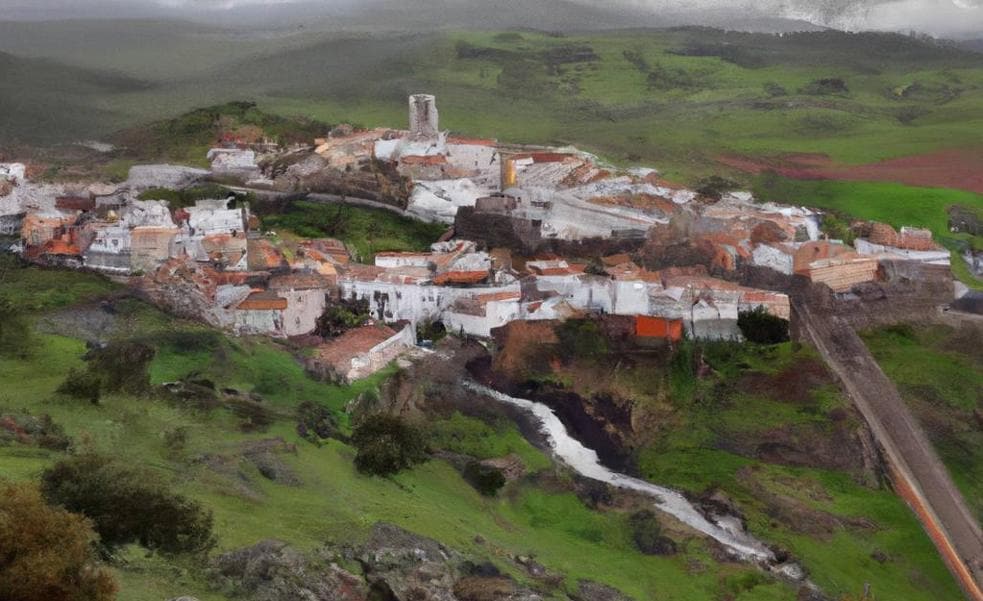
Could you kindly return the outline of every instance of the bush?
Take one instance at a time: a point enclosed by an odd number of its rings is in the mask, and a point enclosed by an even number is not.
[[[168,491],[159,484],[159,478],[155,475],[133,469],[106,457],[88,454],[69,458],[57,463],[42,474],[42,492],[47,500],[68,510],[83,514],[92,520],[104,547],[109,550],[131,543],[137,543],[146,548],[167,555],[207,552],[214,544],[212,534],[213,516],[195,501]]]
[[[328,305],[316,323],[315,334],[324,338],[333,338],[339,336],[347,331],[365,324],[369,319],[369,304],[367,299],[346,299]]]
[[[671,539],[662,535],[661,527],[654,512],[646,509],[632,514],[629,518],[629,524],[636,547],[643,553],[649,555],[670,555],[676,553],[676,545]]]
[[[35,486],[23,484],[0,484],[0,599],[15,601],[110,601],[116,598],[117,585],[109,572],[97,564],[93,551],[93,543],[98,539],[87,519],[81,516],[47,505]]]
[[[3,317],[0,321],[0,357],[25,358],[30,355],[32,336],[31,325],[27,317],[11,300],[0,297],[0,313]]]
[[[299,436],[311,442],[316,443],[336,435],[337,431],[337,422],[329,410],[321,404],[309,401],[304,401],[297,407],[297,417],[298,421],[296,429]]]
[[[180,426],[164,432],[164,444],[167,450],[173,453],[177,453],[185,449],[188,441],[188,430],[185,426]]]
[[[739,187],[739,184],[729,179],[718,176],[711,176],[702,179],[697,183],[696,192],[704,197],[715,200],[720,200],[724,193]]]
[[[501,470],[492,466],[485,465],[478,461],[472,461],[468,463],[463,472],[464,479],[476,489],[481,494],[485,496],[491,497],[495,496],[502,487],[506,484],[506,480]]]
[[[597,322],[590,320],[568,320],[559,326],[557,333],[560,343],[560,352],[568,358],[576,357],[581,358],[599,356],[608,353],[608,344]]]
[[[99,376],[87,370],[79,370],[72,368],[67,375],[63,382],[56,391],[79,399],[87,400],[94,405],[99,403],[101,396],[101,381]]]
[[[773,82],[768,82],[763,85],[764,92],[770,97],[773,98],[783,97],[788,95],[787,91],[784,87],[777,83]]]
[[[434,343],[438,342],[447,336],[447,330],[443,323],[439,321],[432,321],[428,320],[420,323],[417,327],[417,341],[420,343],[427,341]]]
[[[808,95],[844,95],[848,93],[849,89],[845,81],[839,78],[823,78],[811,82],[800,90],[800,93]]]
[[[427,457],[425,440],[420,430],[397,417],[386,414],[375,414],[365,418],[354,429],[352,443],[357,449],[355,465],[358,470],[364,473],[376,475],[391,475],[425,461]]]
[[[763,307],[759,306],[752,310],[739,312],[738,325],[743,335],[748,341],[760,344],[778,344],[789,340],[789,321],[770,314]]]
[[[648,88],[651,90],[657,90],[668,91],[678,89],[686,89],[697,88],[701,86],[703,82],[703,74],[676,67],[668,67],[659,62],[657,62],[650,67],[647,78]]]
[[[112,342],[104,348],[92,350],[87,357],[89,371],[99,377],[102,392],[120,392],[134,394],[144,394],[150,387],[149,366],[155,355],[155,349],[146,343],[134,340]]]

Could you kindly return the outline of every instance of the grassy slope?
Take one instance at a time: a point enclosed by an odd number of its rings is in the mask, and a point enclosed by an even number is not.
[[[899,388],[903,396],[924,426],[952,477],[977,516],[983,522],[983,434],[973,415],[974,410],[983,412],[983,358],[980,354],[977,340],[944,326],[919,328],[901,327],[879,329],[864,334],[865,341],[883,369]]]
[[[621,428],[636,449],[638,473],[649,480],[697,495],[717,488],[737,503],[754,535],[787,549],[811,571],[810,577],[833,599],[858,597],[867,582],[878,599],[958,599],[958,588],[917,521],[902,501],[886,488],[864,486],[861,475],[832,468],[792,467],[758,458],[760,450],[779,440],[782,455],[794,458],[799,448],[812,457],[806,465],[831,465],[830,458],[844,451],[831,442],[859,425],[845,410],[849,404],[824,372],[813,349],[786,344],[768,348],[721,343],[699,346],[711,373],[696,379],[687,356],[688,342],[668,365],[661,355],[637,354],[572,358],[551,347],[508,348],[506,352],[524,352],[539,355],[545,372],[518,372],[512,377],[552,383],[585,397],[630,399],[632,428]],[[568,359],[555,361],[557,351]]]
[[[715,380],[694,382],[654,369],[642,375],[627,370],[615,385],[647,403],[669,403],[667,415],[659,421],[663,432],[638,455],[641,473],[652,481],[697,493],[716,486],[740,504],[755,535],[788,548],[812,571],[811,577],[830,595],[858,595],[868,582],[878,599],[924,599],[959,598],[958,589],[913,515],[890,490],[869,488],[857,483],[850,474],[834,470],[786,467],[761,461],[726,450],[723,441],[779,429],[823,432],[829,425],[828,413],[848,403],[833,386],[813,390],[809,401],[765,398],[762,394],[732,393],[707,397],[695,393],[714,384]],[[746,349],[710,353],[707,359],[722,381],[736,381],[746,373],[777,374],[815,358],[810,348],[795,350],[788,344],[770,349]],[[778,517],[762,499],[768,495],[782,495],[810,511],[825,512],[846,523],[857,520],[876,525],[871,529],[839,525],[828,535],[807,535],[788,526],[788,516]],[[672,383],[670,397],[646,398],[646,393],[658,388],[652,382],[668,377]],[[811,517],[807,513],[791,519],[807,531]],[[882,564],[872,557],[879,552],[891,558]]]
[[[370,263],[375,253],[385,251],[411,251],[426,250],[447,230],[445,225],[428,223],[397,215],[385,210],[342,205],[328,205],[302,201],[294,203],[285,213],[267,216],[263,220],[263,227],[270,230],[287,230],[294,234],[310,238],[329,237],[337,238],[354,248],[363,262]]]
[[[358,475],[352,467],[353,449],[335,441],[318,448],[297,438],[289,414],[301,400],[316,400],[338,411],[353,396],[378,384],[379,376],[348,389],[310,381],[289,354],[271,342],[253,339],[228,339],[196,324],[172,319],[136,301],[117,302],[118,331],[156,343],[159,351],[150,369],[154,383],[197,371],[223,385],[261,392],[278,418],[266,433],[244,433],[238,429],[238,419],[227,411],[193,412],[158,400],[112,395],[98,407],[61,397],[54,392],[70,368],[82,366],[83,341],[55,334],[38,334],[34,354],[26,360],[0,359],[0,409],[50,414],[75,441],[76,448],[92,448],[150,468],[179,490],[200,500],[215,512],[220,549],[228,549],[275,537],[307,549],[328,541],[358,540],[376,520],[390,521],[510,568],[509,554],[532,554],[548,568],[566,573],[572,587],[578,577],[610,583],[637,597],[683,600],[715,599],[736,588],[736,599],[792,600],[794,592],[783,585],[755,577],[756,570],[742,565],[717,565],[710,557],[703,540],[681,537],[684,552],[674,558],[645,557],[632,549],[624,514],[591,511],[570,493],[530,481],[514,484],[500,499],[483,499],[447,464],[436,460],[389,480]],[[223,599],[221,592],[208,590],[196,566],[146,557],[136,548],[127,553],[128,566],[118,568],[123,600],[161,599],[191,593],[206,601]],[[248,481],[215,473],[193,459],[204,453],[235,453],[242,442],[277,436],[298,445],[297,454],[283,457],[304,483],[292,488],[263,480],[253,468],[244,468]],[[524,457],[531,468],[552,471],[545,457],[529,445],[510,424],[491,428],[459,415],[436,427],[434,436],[450,448],[482,456],[514,452]],[[69,279],[57,301],[37,303],[38,280],[55,272],[20,271],[3,292],[49,311],[91,298],[94,290],[106,287],[105,281],[91,276],[64,274]],[[58,453],[20,446],[0,447],[0,474],[9,479],[30,479],[59,457]],[[188,430],[187,448],[177,452],[166,449],[163,434],[180,426]],[[699,573],[690,573],[696,563],[703,566]]]

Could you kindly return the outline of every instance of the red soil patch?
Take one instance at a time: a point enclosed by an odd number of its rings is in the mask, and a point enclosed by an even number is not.
[[[983,148],[978,149],[944,150],[932,153],[898,158],[862,165],[846,165],[835,163],[827,155],[807,154],[797,154],[774,158],[756,158],[734,155],[728,155],[717,158],[720,163],[739,170],[755,174],[770,170],[793,179],[820,179],[862,181],[890,181],[915,186],[953,188],[983,194]]]

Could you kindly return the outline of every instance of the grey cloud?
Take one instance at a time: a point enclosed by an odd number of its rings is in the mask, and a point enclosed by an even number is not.
[[[940,35],[983,35],[983,0],[600,0],[569,0],[590,7],[643,11],[657,18],[661,14],[670,14],[697,23],[707,22],[706,15],[717,14],[719,24],[719,14],[794,19],[820,25],[852,30],[867,29],[905,30],[914,29]],[[37,18],[47,18],[91,16],[185,15],[192,19],[196,13],[233,13],[265,7],[277,11],[277,4],[291,4],[306,7],[306,15],[319,10],[328,13],[343,8],[359,9],[370,16],[373,8],[387,0],[49,0],[0,0],[0,21],[7,15],[33,15]],[[407,5],[417,2],[433,10],[445,6],[460,9],[472,3],[477,7],[483,0],[403,0]],[[525,11],[536,11],[537,0],[528,0],[520,5]]]

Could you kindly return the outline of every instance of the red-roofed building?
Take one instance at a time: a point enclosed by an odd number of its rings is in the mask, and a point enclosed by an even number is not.
[[[372,324],[353,329],[317,347],[312,358],[307,361],[307,370],[319,378],[342,384],[348,384],[368,376],[384,368],[402,354],[413,348],[415,343],[412,327],[405,326],[398,330],[382,324]]]

